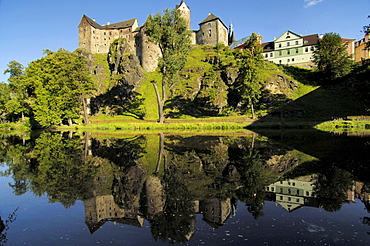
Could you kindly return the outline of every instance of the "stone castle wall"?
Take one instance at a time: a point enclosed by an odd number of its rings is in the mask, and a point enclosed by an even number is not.
[[[110,44],[116,39],[121,38],[125,38],[138,58],[145,71],[153,71],[157,68],[158,59],[160,55],[160,50],[158,46],[148,41],[148,38],[144,32],[144,27],[138,27],[136,18],[133,25],[125,28],[108,29],[109,26],[100,26],[93,20],[86,17],[82,19],[79,28],[79,48],[85,49],[91,53],[106,54],[109,52]],[[215,45],[218,43],[228,45],[228,38],[227,29],[219,19],[215,19],[215,20],[201,24],[200,25],[200,31],[192,31],[190,36],[192,44],[207,45]],[[181,0],[181,4],[176,6],[182,13],[182,17],[185,18],[190,31],[190,23],[191,13],[189,7]]]

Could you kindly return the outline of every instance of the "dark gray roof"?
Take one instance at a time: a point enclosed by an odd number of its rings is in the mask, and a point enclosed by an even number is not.
[[[108,25],[102,27],[102,29],[122,29],[130,27],[132,27],[136,20],[136,18],[135,18],[128,20],[116,23],[115,23]]]
[[[100,29],[101,27],[100,25],[90,18],[85,15],[83,15],[82,19],[83,19],[85,18],[88,23],[92,26],[97,29]]]
[[[245,42],[251,37],[249,36],[243,38],[239,40],[236,40],[238,41],[232,43],[230,46],[231,49],[233,49],[242,45],[246,43]]]
[[[220,18],[210,13],[207,17],[206,19],[205,19],[201,22],[198,24],[200,25],[208,22],[211,21],[215,20],[220,19]]]
[[[88,23],[92,26],[97,29],[122,29],[126,28],[131,27],[133,26],[136,20],[136,18],[135,18],[128,20],[120,22],[107,25],[103,26],[102,26],[97,23],[92,19],[88,17],[85,15],[83,15],[82,19],[85,18]]]

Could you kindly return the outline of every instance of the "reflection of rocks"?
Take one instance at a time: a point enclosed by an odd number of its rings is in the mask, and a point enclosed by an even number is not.
[[[226,167],[223,172],[223,176],[229,181],[227,182],[236,182],[240,180],[241,176],[238,171],[236,167],[234,165],[230,165]]]
[[[138,166],[134,166],[127,168],[125,173],[123,177],[116,177],[113,182],[113,186],[112,190],[115,201],[120,207],[128,209],[138,210],[139,208],[140,196],[145,180],[146,175],[144,170]]]
[[[276,173],[283,173],[298,165],[299,165],[298,158],[294,156],[291,152],[286,153],[288,154],[280,155],[275,155],[271,156],[269,160],[266,161],[267,166],[271,169]]]
[[[164,197],[163,187],[159,178],[154,176],[149,176],[146,181],[145,184],[145,191],[143,197],[144,209],[147,219],[152,219],[156,215],[163,211],[164,205],[165,204]]]

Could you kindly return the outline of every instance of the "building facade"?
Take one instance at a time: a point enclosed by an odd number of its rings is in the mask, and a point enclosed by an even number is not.
[[[261,45],[263,49],[263,56],[266,60],[271,61],[277,64],[297,66],[305,68],[313,68],[316,66],[313,62],[313,54],[316,48],[317,43],[322,36],[317,34],[308,35],[304,36],[293,32],[288,30],[289,31],[284,32],[281,36],[273,41],[269,42],[263,43]],[[346,43],[347,47],[347,52],[349,55],[353,55],[355,51],[354,39],[342,39],[343,43]],[[249,38],[247,37],[238,41],[237,41],[229,47],[239,49],[244,49],[245,41]]]
[[[361,62],[363,58],[364,59],[368,59],[370,58],[369,54],[369,50],[367,49],[366,48],[366,43],[370,41],[370,35],[364,35],[366,36],[362,39],[355,42],[354,47],[355,51],[354,52],[354,60],[357,62]]]
[[[115,39],[121,38],[125,38],[132,49],[139,59],[145,71],[151,71],[155,70],[160,52],[159,47],[149,42],[144,30],[144,26],[139,26],[136,18],[112,24],[110,23],[103,25],[98,24],[95,20],[83,15],[83,16],[78,27],[79,30],[78,37],[79,42],[78,47],[86,50],[94,54],[108,54],[110,45]],[[210,13],[203,21],[199,23],[199,30],[195,31],[191,31],[191,12],[189,6],[182,0],[179,5],[176,5],[176,9],[179,9],[183,18],[185,18],[188,28],[191,33],[191,40],[192,44],[207,45],[215,45],[219,43],[226,45],[228,45],[228,30],[227,28],[220,18]]]

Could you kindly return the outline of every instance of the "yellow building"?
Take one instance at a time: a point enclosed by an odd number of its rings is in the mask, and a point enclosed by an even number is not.
[[[369,54],[369,50],[367,49],[366,48],[366,43],[369,42],[370,38],[370,35],[365,35],[365,37],[364,38],[360,40],[355,42],[355,49],[354,60],[357,62],[361,62],[362,59],[368,59],[370,58]]]

